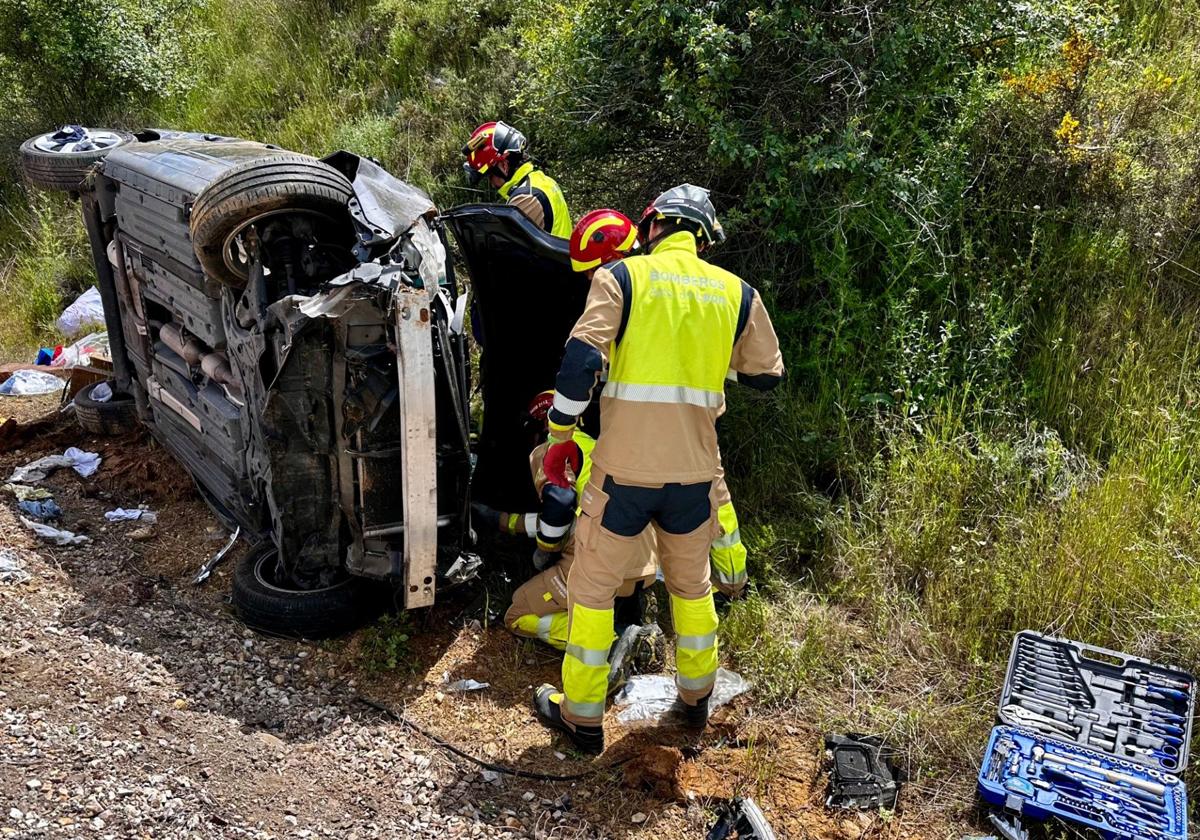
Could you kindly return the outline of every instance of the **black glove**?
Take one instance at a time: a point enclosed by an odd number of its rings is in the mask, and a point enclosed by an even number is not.
[[[539,547],[533,552],[532,561],[536,570],[541,571],[556,562],[561,553],[549,551]]]
[[[473,519],[476,524],[494,531],[499,531],[501,524],[501,512],[482,503],[478,502],[472,502],[471,507]]]

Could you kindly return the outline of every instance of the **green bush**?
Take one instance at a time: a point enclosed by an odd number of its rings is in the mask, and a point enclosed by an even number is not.
[[[186,90],[193,78],[188,60],[201,0],[82,0],[66,4],[44,0],[13,0],[0,4],[0,108],[0,136],[7,145],[37,131],[68,122],[97,123],[119,122],[151,105],[178,96]]]

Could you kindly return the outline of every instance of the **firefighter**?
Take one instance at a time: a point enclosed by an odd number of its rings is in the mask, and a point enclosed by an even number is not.
[[[528,155],[526,137],[516,129],[503,122],[493,121],[478,126],[461,150],[466,159],[462,167],[470,185],[475,186],[486,177],[490,185],[509,204],[518,208],[534,223],[553,236],[568,238],[572,228],[569,210],[562,192],[556,181],[540,170]]]
[[[541,469],[546,443],[539,444],[530,455],[530,468],[542,501],[540,511],[532,514],[510,514],[475,505],[479,518],[506,533],[536,537],[537,545],[533,562],[538,573],[514,592],[503,622],[515,635],[540,640],[562,652],[567,646],[567,580],[574,553],[573,527],[576,513],[577,493],[587,482],[594,439],[578,428],[571,439],[579,449],[581,468],[574,487],[564,488],[547,484]],[[652,530],[646,529],[639,537],[639,551],[631,553],[622,584],[616,595],[614,647],[609,659],[609,695],[622,685],[635,660],[643,671],[653,661],[661,661],[662,635],[656,624],[644,624],[644,591],[656,581],[657,567]],[[553,392],[545,392],[533,400],[528,413],[544,425]]]
[[[572,268],[590,279],[598,267],[632,253],[636,243],[637,229],[627,217],[615,210],[601,209],[586,213],[572,231],[569,246]],[[724,469],[719,463],[714,485],[718,507],[718,518],[722,533],[711,543],[710,558],[715,573],[713,583],[715,590],[724,597],[733,601],[742,595],[747,582],[746,559],[747,553],[741,541],[737,516],[728,487],[724,479]]]
[[[592,470],[580,498],[574,558],[567,581],[569,622],[562,691],[546,684],[536,690],[532,701],[543,724],[564,732],[580,751],[597,754],[604,749],[603,720],[615,595],[637,537],[649,524],[654,530],[676,631],[677,690],[689,728],[704,728],[717,669],[717,619],[709,573],[709,547],[720,531],[713,485],[719,464],[715,422],[723,410],[726,376],[765,391],[782,381],[784,368],[773,326],[757,292],[737,277],[700,259],[699,251],[725,238],[706,190],[685,183],[661,194],[648,206],[638,226],[643,253],[598,268],[592,277],[587,303],[566,345],[549,420],[551,438],[542,466],[548,482],[567,488],[583,466],[573,436],[578,415],[587,407],[607,361],[608,378],[601,395],[601,432],[592,453]]]

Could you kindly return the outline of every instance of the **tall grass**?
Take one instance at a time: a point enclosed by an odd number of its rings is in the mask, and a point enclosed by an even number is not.
[[[94,273],[77,206],[58,196],[33,195],[27,204],[12,202],[0,206],[0,301],[4,301],[5,311],[0,321],[0,352],[8,359],[33,363],[39,345],[55,345],[60,338],[54,324],[65,302],[94,282]]]

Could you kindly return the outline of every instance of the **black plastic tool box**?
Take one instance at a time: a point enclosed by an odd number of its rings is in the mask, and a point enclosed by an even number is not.
[[[1056,817],[1095,828],[1108,838],[1148,838],[1152,840],[1185,840],[1187,833],[1186,789],[1179,775],[1187,764],[1195,697],[1194,678],[1185,672],[1114,651],[1024,630],[1015,637],[1000,702],[999,725],[992,731],[979,775],[979,790],[985,801],[1037,820]]]

